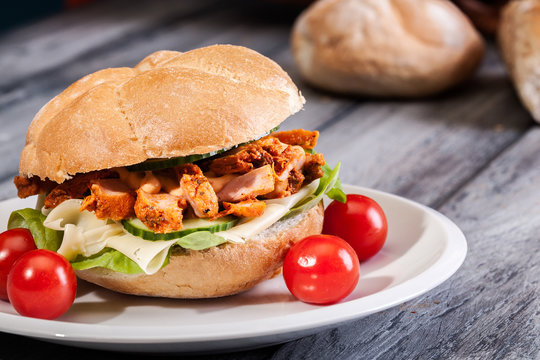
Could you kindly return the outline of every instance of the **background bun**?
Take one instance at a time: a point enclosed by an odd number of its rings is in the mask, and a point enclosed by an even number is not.
[[[484,46],[482,38],[458,8],[449,1],[443,0],[321,0],[309,7],[296,21],[292,36],[292,49],[297,64],[306,81],[318,87],[336,92],[375,96],[386,96],[409,97],[431,95],[447,89],[470,76],[478,66],[483,56]]]
[[[34,175],[61,183],[74,174],[138,163],[151,158],[164,158],[211,152],[251,140],[277,126],[288,117],[301,109],[305,101],[287,74],[273,61],[254,51],[240,46],[216,45],[182,53],[171,51],[160,51],[150,55],[133,68],[115,68],[102,70],[83,77],[53,99],[40,110],[29,127],[19,166],[20,175],[28,177]]]
[[[504,9],[502,14],[500,26],[498,32],[498,38],[503,57],[505,61],[519,96],[522,102],[537,122],[540,122],[540,1],[536,0],[511,1]]]
[[[284,221],[278,222],[255,238],[243,244],[228,243],[202,251],[189,251],[171,256],[169,264],[154,275],[130,275],[118,273],[104,268],[97,268],[75,271],[78,277],[112,290],[124,293],[157,297],[186,298],[209,298],[230,295],[248,290],[260,282],[272,277],[281,266],[286,253],[291,245],[307,236],[321,233],[323,222],[323,208],[322,203],[309,211]]]

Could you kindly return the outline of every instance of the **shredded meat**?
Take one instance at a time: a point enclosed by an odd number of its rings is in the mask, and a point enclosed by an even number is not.
[[[215,218],[224,217],[222,216],[232,215],[240,217],[257,217],[263,215],[264,211],[266,207],[266,203],[255,199],[250,199],[235,203],[223,202],[224,210],[219,213]]]
[[[254,142],[240,147],[231,152],[227,152],[225,156],[216,159],[211,162],[209,169],[214,173],[219,176],[227,174],[235,174],[233,173],[243,174],[247,173],[253,169],[259,167],[269,164],[272,164],[272,155],[264,149],[257,141]]]
[[[202,171],[197,165],[193,164],[184,164],[176,167],[175,166],[175,171],[179,180],[184,174],[193,175],[202,175],[203,173]]]
[[[138,188],[137,193],[137,197],[134,208],[135,213],[138,219],[142,221],[148,228],[157,233],[165,233],[175,231],[182,229],[183,210],[188,206],[184,198],[165,193],[149,194]]]
[[[87,173],[77,174],[72,179],[68,180],[52,189],[45,199],[45,209],[54,208],[64,201],[70,199],[83,198],[89,189],[91,184],[96,180],[106,178],[113,178],[117,177],[117,173],[110,170],[102,170]]]
[[[101,179],[94,182],[91,186],[91,195],[87,196],[84,200],[80,210],[94,211],[98,219],[104,219],[121,220],[134,217],[135,193],[119,179]]]
[[[305,178],[304,182],[308,184],[317,179],[322,177],[324,175],[323,171],[321,167],[326,164],[322,154],[306,154],[306,159],[303,167],[302,172]]]
[[[239,147],[226,153],[222,156],[210,162],[208,169],[218,176],[229,174],[244,174],[249,172],[255,168],[261,167],[269,164],[273,164],[273,157],[279,156],[287,149],[288,145],[283,143],[276,138],[272,137],[266,137],[261,139]]]
[[[319,131],[310,131],[302,129],[296,129],[294,130],[282,131],[271,134],[269,137],[274,137],[278,139],[283,143],[290,145],[298,145],[305,149],[312,149],[316,146],[319,135]]]
[[[306,154],[305,149],[311,149],[316,145],[318,137],[318,131],[294,130],[275,133],[238,148],[225,154],[225,156],[213,160],[206,166],[215,175],[245,174],[240,177],[248,175],[266,165],[271,165],[274,170],[274,189],[267,191],[269,187],[265,187],[265,192],[261,191],[249,192],[235,191],[239,188],[233,189],[232,185],[227,184],[223,186],[219,177],[212,181],[220,200],[231,202],[239,201],[258,196],[266,198],[281,198],[296,193],[304,183],[309,183],[323,175],[321,167],[325,162],[320,154]],[[240,180],[238,178],[230,180],[231,184],[239,185]],[[239,194],[245,193],[248,195],[233,195],[232,193]]]
[[[275,187],[273,191],[268,194],[264,195],[264,197],[269,199],[274,198],[280,198],[289,196],[297,191],[302,186],[302,181],[298,182],[300,178],[298,174],[302,168],[304,164],[306,156],[304,149],[299,146],[289,146],[280,156],[274,157]],[[293,171],[295,171],[292,176],[292,179],[295,185],[291,186],[289,180]]]
[[[201,174],[190,175],[188,174],[183,174],[180,181],[180,186],[183,192],[184,196],[191,206],[194,212],[197,217],[213,217],[218,213],[219,209],[218,199],[215,192],[207,178]]]
[[[256,169],[248,173],[235,178],[227,183],[218,193],[218,197],[221,201],[236,202],[256,197],[257,196],[266,194],[274,190],[274,178],[273,171],[270,165],[266,165]]]
[[[262,149],[269,153],[269,154],[273,156],[277,156],[281,154],[288,146],[288,145],[282,142],[278,139],[274,137],[266,137],[256,141],[257,144],[262,147]]]
[[[299,170],[294,169],[293,168],[289,174],[288,181],[288,186],[286,192],[293,194],[298,192],[304,182],[305,177],[304,176]]]
[[[15,176],[14,183],[17,189],[19,198],[24,198],[46,192],[48,192],[59,184],[49,180],[42,180],[38,177],[34,176],[27,178],[20,176]]]

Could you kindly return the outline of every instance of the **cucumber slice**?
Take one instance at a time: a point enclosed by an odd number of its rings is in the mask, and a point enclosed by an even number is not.
[[[185,220],[183,223],[183,229],[181,230],[168,233],[156,233],[151,230],[141,221],[137,218],[122,221],[125,230],[134,235],[147,240],[170,240],[180,238],[191,233],[202,231],[206,231],[212,233],[228,230],[234,226],[238,222],[238,218],[231,216],[226,216],[213,221],[198,218]]]
[[[164,159],[152,159],[133,165],[127,166],[128,171],[134,172],[141,171],[147,171],[164,169],[173,167],[185,164],[190,163],[207,158],[228,150],[229,149],[223,149],[218,151],[202,154],[189,155],[184,157],[179,157]]]
[[[198,161],[207,158],[214,156],[221,153],[244,145],[257,140],[269,134],[278,130],[279,126],[272,129],[268,132],[248,142],[238,144],[230,148],[223,149],[203,154],[197,154],[180,157],[171,158],[163,159],[152,159],[144,161],[144,162],[132,165],[126,167],[128,171],[135,172],[139,171],[143,171],[160,170]]]

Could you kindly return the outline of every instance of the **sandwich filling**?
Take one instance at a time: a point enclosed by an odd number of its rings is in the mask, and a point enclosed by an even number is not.
[[[332,170],[325,163],[323,156],[313,151],[318,139],[318,131],[292,130],[277,132],[227,151],[200,160],[162,169],[163,160],[171,164],[170,159],[145,162],[146,171],[134,171],[137,167],[114,168],[75,175],[61,184],[35,177],[27,178],[17,176],[14,180],[21,198],[39,194],[43,197],[41,224],[46,228],[62,234],[63,239],[55,250],[67,257],[73,263],[79,263],[81,269],[96,266],[104,266],[102,262],[88,262],[87,258],[101,254],[110,249],[115,249],[136,263],[127,273],[138,272],[153,273],[166,264],[172,246],[177,245],[186,249],[199,250],[229,241],[240,242],[255,235],[284,217],[304,211],[316,205],[325,193],[343,198],[337,178],[339,166]],[[24,215],[18,213],[9,220],[11,227],[28,225]],[[141,262],[137,255],[143,248],[155,254]]]

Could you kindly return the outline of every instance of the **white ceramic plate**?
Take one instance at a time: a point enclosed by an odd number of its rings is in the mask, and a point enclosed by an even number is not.
[[[283,342],[312,334],[324,329],[392,307],[424,293],[448,279],[459,267],[465,258],[467,247],[464,235],[454,223],[436,211],[398,196],[355,186],[345,186],[346,192],[364,194],[373,198],[382,206],[388,218],[389,232],[387,241],[382,251],[373,258],[362,264],[360,281],[354,292],[342,302],[329,306],[315,306],[296,301],[288,291],[281,276],[263,283],[243,294],[220,299],[200,300],[176,300],[147,298],[118,294],[80,281],[77,297],[74,304],[66,314],[54,321],[35,319],[19,316],[7,302],[0,301],[0,331],[83,347],[109,350],[159,352],[210,352],[249,348]],[[4,229],[11,210],[34,206],[33,200],[12,199],[0,203],[0,229]]]

